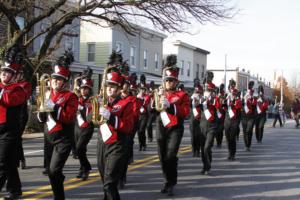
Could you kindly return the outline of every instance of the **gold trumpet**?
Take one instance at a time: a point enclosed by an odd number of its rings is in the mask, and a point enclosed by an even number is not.
[[[46,100],[50,99],[50,84],[51,78],[49,74],[42,74],[41,78],[37,72],[37,88],[38,92],[37,99],[37,112],[53,112],[53,110],[54,109],[50,108],[45,104]]]

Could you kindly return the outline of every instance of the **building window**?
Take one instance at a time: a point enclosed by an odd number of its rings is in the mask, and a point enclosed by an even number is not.
[[[182,60],[181,63],[181,67],[180,71],[181,75],[184,75],[184,60]]]
[[[74,52],[75,48],[74,47],[75,41],[75,37],[69,37],[71,36],[67,37],[66,36],[65,43],[65,50],[69,50]],[[70,32],[73,34],[75,34],[75,32]]]
[[[196,66],[196,77],[199,78],[200,65],[197,63]]]
[[[188,78],[190,76],[191,66],[191,62],[188,62],[187,73]]]
[[[90,62],[95,62],[95,43],[88,43],[88,54],[87,61]]]
[[[201,70],[201,78],[204,78],[205,67],[206,66],[202,65]]]
[[[130,65],[131,67],[135,67],[136,63],[135,61],[136,57],[136,47],[132,46],[130,49]]]
[[[154,57],[156,58],[154,58],[155,62],[155,70],[158,70],[158,65],[159,63],[158,58],[158,54],[156,52]]]
[[[116,51],[118,52],[122,52],[123,50],[123,43],[119,41],[117,41],[116,44]]]
[[[147,68],[148,64],[147,62],[148,52],[147,50],[144,50],[143,58],[144,64],[144,68]]]

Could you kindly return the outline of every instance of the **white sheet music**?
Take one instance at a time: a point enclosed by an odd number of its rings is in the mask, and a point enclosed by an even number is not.
[[[171,122],[166,112],[167,111],[162,111],[160,114],[160,116],[162,120],[163,126],[165,127],[166,126]]]
[[[105,123],[100,126],[100,130],[102,138],[102,139],[105,143],[112,135],[112,132],[110,131],[109,126]]]

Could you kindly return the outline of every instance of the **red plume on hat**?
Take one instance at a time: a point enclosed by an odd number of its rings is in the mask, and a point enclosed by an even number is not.
[[[163,74],[163,75],[165,79],[170,78],[178,79],[179,72],[179,68],[176,66],[177,62],[177,56],[174,54],[170,54],[172,55],[168,55],[166,61],[167,59],[166,65],[165,63],[164,70],[165,74]]]
[[[51,75],[51,77],[60,77],[66,79],[64,80],[69,80],[70,75],[70,71],[69,68],[70,64],[74,61],[73,53],[70,51],[65,51],[64,55],[58,58],[58,59],[55,66],[54,67],[54,71]]]
[[[14,73],[18,72],[23,66],[23,56],[21,51],[21,47],[18,45],[14,45],[5,52],[4,59],[3,58],[4,62],[0,69],[4,70],[4,69],[12,71]]]

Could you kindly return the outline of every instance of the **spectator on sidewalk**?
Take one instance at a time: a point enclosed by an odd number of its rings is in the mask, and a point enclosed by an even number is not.
[[[273,126],[274,128],[278,119],[279,121],[280,127],[281,127],[283,126],[279,110],[280,103],[278,102],[277,101],[277,96],[275,96],[275,101],[273,107],[273,115],[274,117]]]

